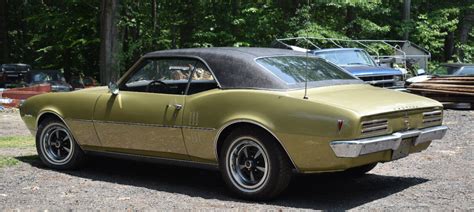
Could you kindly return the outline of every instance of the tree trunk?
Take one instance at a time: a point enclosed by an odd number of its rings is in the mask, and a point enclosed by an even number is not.
[[[72,74],[71,67],[71,62],[72,64],[71,57],[71,50],[70,48],[66,48],[64,51],[62,56],[63,62],[62,67],[63,65],[64,73],[65,81],[70,82]]]
[[[455,41],[454,40],[454,32],[448,32],[448,33],[445,38],[444,47],[444,61],[447,61],[452,59],[452,55],[454,54]]]
[[[239,12],[241,5],[241,0],[232,0],[231,3],[231,7],[232,15],[235,16],[239,14]]]
[[[462,16],[460,24],[459,37],[460,43],[463,44],[467,44],[468,40],[469,40],[469,34],[471,31],[473,26],[474,20],[474,10],[472,9],[465,9],[461,14]],[[459,58],[462,62],[464,59],[464,53],[462,49],[459,49]]]
[[[119,0],[102,0],[101,9],[101,19],[100,23],[101,27],[101,36],[100,59],[100,77],[102,85],[109,83],[109,82],[118,80],[120,71],[118,56],[120,48],[119,41],[119,32],[117,24],[119,17]]]
[[[352,6],[347,6],[346,11],[345,22],[347,27],[346,30],[346,35],[349,37],[354,37],[354,34],[356,34],[360,31],[359,28],[356,23],[353,22],[357,19],[357,15],[356,8]]]
[[[189,0],[185,0],[187,1],[183,1],[183,12],[181,18],[185,20],[183,25],[179,26],[180,41],[180,45],[179,48],[192,47],[192,36],[196,25],[195,22],[195,11],[198,9],[199,5],[199,1]]]
[[[295,13],[297,10],[301,5],[302,4],[308,5],[309,7],[309,1],[295,0],[277,0],[276,3],[278,6],[283,12],[285,16],[285,18],[290,18],[295,15]]]
[[[157,22],[157,4],[156,0],[152,0],[152,12],[151,10],[152,16],[152,22],[153,32],[156,32]]]
[[[233,19],[237,17],[239,14],[240,9],[241,5],[241,1],[239,0],[232,0],[231,3],[231,11],[232,17]],[[240,27],[236,25],[232,24],[230,25],[232,34],[234,37],[234,38],[239,36],[241,34],[240,29]]]
[[[403,19],[404,23],[408,24],[410,21],[410,16],[411,4],[411,0],[404,0],[403,13],[402,11],[403,17]],[[403,39],[407,40],[409,39],[409,31],[407,28],[404,33]]]
[[[8,36],[8,32],[7,19],[8,21],[7,14],[7,0],[0,0],[0,52],[0,64],[9,62],[9,49]]]

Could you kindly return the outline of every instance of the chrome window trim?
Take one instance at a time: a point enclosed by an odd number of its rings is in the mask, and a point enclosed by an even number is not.
[[[211,73],[213,77],[219,88],[223,88],[222,87],[219,81],[213,71],[205,60],[198,56],[186,55],[174,55],[172,56],[144,56],[143,59],[151,59],[155,58],[159,59],[170,58],[180,58],[195,59],[198,61],[202,62]]]
[[[150,59],[192,59],[196,60],[196,63],[201,62],[203,63],[205,67],[206,67],[213,77],[219,89],[223,89],[219,81],[210,67],[206,61],[200,57],[196,56],[186,55],[174,55],[166,56],[162,55],[164,56],[144,56],[139,59],[132,67],[128,69],[128,71],[124,73],[117,83],[119,88],[121,88],[126,82],[124,80],[129,79],[130,75],[134,74],[137,70],[139,68],[143,65],[145,60]],[[188,96],[188,90],[192,81],[192,73],[194,72],[195,68],[196,67],[194,67],[188,80],[184,94],[181,95],[184,96]],[[172,94],[166,94],[169,95],[174,95]],[[165,94],[167,93],[163,93],[161,94]]]

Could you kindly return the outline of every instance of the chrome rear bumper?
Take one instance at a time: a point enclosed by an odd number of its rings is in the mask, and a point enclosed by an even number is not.
[[[414,146],[426,142],[443,138],[448,128],[445,126],[437,126],[418,130],[414,130],[402,132],[393,133],[392,135],[383,136],[354,140],[338,141],[334,141],[330,143],[330,145],[337,157],[347,157],[352,158],[367,154],[391,149],[394,150],[398,149],[402,140],[406,138],[414,138],[413,143]]]

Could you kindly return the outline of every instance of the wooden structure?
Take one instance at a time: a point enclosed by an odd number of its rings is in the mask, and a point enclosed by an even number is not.
[[[453,77],[445,76],[443,77],[434,77],[426,81],[411,84],[407,89],[413,93],[425,96],[439,101],[446,104],[453,103],[469,103],[472,110],[474,107],[474,77]]]

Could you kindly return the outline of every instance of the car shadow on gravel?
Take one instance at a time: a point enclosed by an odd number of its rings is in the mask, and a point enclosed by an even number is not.
[[[63,171],[63,173],[82,178],[139,187],[172,193],[176,193],[208,199],[215,199],[225,201],[248,202],[233,198],[226,188],[219,172],[192,168],[179,167],[99,157],[93,157],[82,169],[75,171]],[[276,199],[265,203],[270,205],[323,210],[347,210],[391,195],[413,186],[427,182],[428,179],[412,177],[400,177],[369,174],[359,178],[350,178],[335,174],[314,174],[310,175],[296,175],[285,192]],[[40,169],[48,169],[41,162],[37,155],[16,157],[21,161]]]

